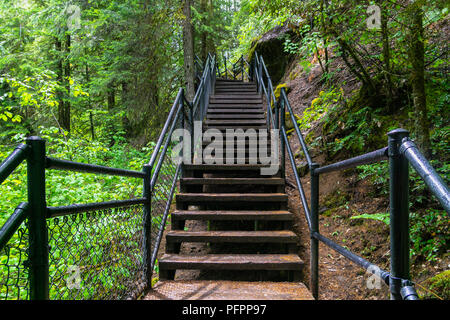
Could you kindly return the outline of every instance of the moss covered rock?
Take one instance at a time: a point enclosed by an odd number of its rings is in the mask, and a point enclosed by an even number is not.
[[[287,26],[277,26],[266,33],[258,40],[254,42],[248,56],[250,62],[254,57],[254,53],[258,52],[263,58],[274,85],[280,82],[286,71],[291,55],[284,51],[284,42],[287,36],[293,35],[295,33]]]
[[[429,291],[420,298],[429,299],[434,299],[438,298],[434,295],[436,294],[441,298],[445,300],[450,299],[450,270],[447,270],[427,280],[422,284],[433,292]]]

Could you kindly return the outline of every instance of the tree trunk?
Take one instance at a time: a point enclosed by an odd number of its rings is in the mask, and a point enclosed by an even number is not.
[[[389,113],[392,114],[395,112],[395,108],[393,104],[393,86],[391,77],[390,48],[388,28],[387,22],[388,22],[386,9],[383,6],[383,1],[379,0],[379,5],[381,9],[381,31],[382,43],[383,47],[382,51],[384,63],[384,76],[385,80],[386,102],[386,106]]]
[[[111,111],[115,106],[115,89],[112,83],[109,83],[107,87],[107,102],[108,110]]]
[[[201,33],[201,52],[200,57],[202,62],[205,62],[208,52],[208,34],[204,28]],[[200,5],[202,16],[202,25],[206,25],[207,21],[208,7],[208,0],[202,0],[200,1]]]
[[[410,33],[408,37],[409,46],[408,50],[409,58],[412,67],[411,72],[411,78],[412,92],[415,114],[415,130],[416,140],[419,146],[426,157],[431,157],[430,127],[430,123],[427,112],[427,105],[425,87],[424,51],[423,13],[421,5],[417,2],[411,4],[409,10],[410,21],[411,21]]]
[[[70,82],[71,72],[70,60],[71,40],[71,36],[67,33],[65,37],[64,52],[64,61],[63,66],[64,74],[62,80],[62,82],[65,87],[65,96],[63,99],[63,103],[59,109],[59,121],[62,128],[69,132],[70,132],[71,113],[70,90],[71,92],[70,86],[71,86]]]
[[[207,53],[211,53],[214,55],[216,55],[216,48],[214,39],[212,35],[208,35],[210,36],[207,39]],[[211,0],[209,0],[208,3],[208,21],[213,21],[214,19],[214,2]]]
[[[62,43],[58,36],[55,39],[55,48],[57,52],[56,68],[57,80],[59,86],[63,88],[64,78],[64,71],[62,54]],[[60,127],[62,130],[62,123],[64,116],[64,95],[63,90],[59,88],[56,93],[58,102],[58,118],[57,120]]]
[[[95,140],[95,130],[94,125],[93,116],[91,108],[91,98],[90,94],[89,95],[88,98],[88,105],[87,105],[89,112],[90,127],[91,135],[92,140]],[[86,63],[85,68],[85,78],[88,91],[90,93],[90,80],[89,67],[88,63]]]
[[[324,49],[325,61],[325,71],[328,75],[329,73],[329,67],[328,46],[328,39],[326,31],[326,24],[324,14],[329,14],[324,10],[328,10],[328,5],[327,1],[323,0],[322,0],[320,6],[321,15],[322,31],[322,36]]]
[[[184,60],[185,82],[186,92],[186,96],[189,101],[193,100],[195,95],[194,82],[195,78],[194,61],[194,36],[193,27],[191,19],[191,10],[192,0],[183,0],[183,12],[185,17],[183,23],[183,42]]]

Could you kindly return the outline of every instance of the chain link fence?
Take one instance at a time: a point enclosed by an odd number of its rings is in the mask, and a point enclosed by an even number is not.
[[[92,211],[48,219],[49,249],[50,299],[96,299],[105,300],[134,298],[144,288],[143,275],[143,215],[142,204],[117,208]]]
[[[0,252],[0,300],[29,300],[28,272],[28,256],[29,238],[27,221],[24,221],[5,247]]]

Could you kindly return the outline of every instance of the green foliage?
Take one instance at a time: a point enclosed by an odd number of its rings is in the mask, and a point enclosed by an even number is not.
[[[427,291],[424,296],[421,296],[422,299],[436,299],[436,292],[438,295],[438,297],[444,300],[450,300],[450,270],[445,271],[440,273],[432,277],[424,282],[432,291]]]
[[[365,214],[363,214],[350,217],[350,219],[367,219],[371,220],[380,221],[388,225],[390,224],[390,217],[389,213],[383,213],[385,212],[381,213]]]
[[[97,202],[128,199],[142,196],[142,183],[141,179],[108,176],[70,172],[53,171],[49,170],[46,176],[47,205],[52,206],[62,206],[72,204]],[[72,138],[65,140],[59,136],[59,129],[53,127],[46,129],[42,128],[41,135],[47,142],[48,155],[55,158],[119,168],[134,170],[141,170],[150,157],[154,144],[152,143],[140,150],[131,147],[123,143],[117,143],[110,147],[101,143]],[[21,165],[0,187],[3,201],[0,202],[0,225],[2,225],[21,201],[26,201],[26,165]],[[0,151],[0,159],[4,160],[13,149],[13,146],[7,147],[1,146]]]
[[[325,114],[327,114],[333,106],[336,106],[343,98],[342,88],[340,91],[334,88],[328,91],[321,91],[318,97],[312,100],[310,107],[305,110],[302,117],[298,122],[300,128],[305,130],[311,127],[313,123],[323,118]]]
[[[446,252],[450,244],[449,236],[449,225],[450,221],[446,212],[442,210],[428,209],[421,212],[412,212],[410,216],[410,238],[412,243],[411,254],[414,258],[424,261],[436,261],[439,256]]]

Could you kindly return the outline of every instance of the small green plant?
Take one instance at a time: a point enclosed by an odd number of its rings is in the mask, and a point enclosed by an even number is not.
[[[424,212],[413,212],[410,216],[410,238],[412,243],[411,254],[413,257],[420,258],[430,261],[436,261],[440,253],[444,252],[448,249],[450,244],[449,231],[449,223],[450,221],[445,211],[441,210],[429,209]]]
[[[298,53],[299,49],[299,44],[294,42],[289,38],[287,38],[284,43],[284,50],[285,52],[290,54],[294,54]]]
[[[372,214],[363,214],[355,216],[353,216],[349,219],[368,219],[373,220],[380,221],[386,224],[387,225],[389,225],[390,221],[389,217],[389,213],[376,213]]]

